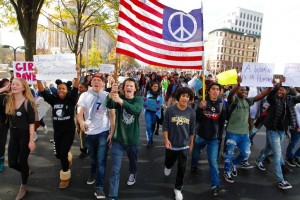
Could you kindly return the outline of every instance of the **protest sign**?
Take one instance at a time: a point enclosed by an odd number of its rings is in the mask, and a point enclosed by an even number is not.
[[[241,85],[244,86],[266,87],[273,87],[273,82],[272,84],[273,78],[275,64],[265,63],[258,63],[244,62],[243,65],[241,75],[242,81]]]
[[[156,112],[160,110],[161,109],[161,105],[163,102],[163,100],[146,98],[143,98],[144,104],[144,108],[147,110],[154,111]]]
[[[28,62],[14,61],[13,63],[14,77],[22,78],[26,80],[28,84],[36,84],[36,76],[33,71],[34,67],[34,63],[32,62]]]
[[[193,88],[194,88],[194,91],[197,92],[202,88],[202,84],[203,84],[201,80],[196,77],[192,78],[188,83],[188,87]]]
[[[51,106],[46,102],[44,100],[42,97],[38,97],[36,101],[37,110],[38,112],[39,120],[40,120],[44,117],[45,117],[47,112]]]
[[[234,69],[226,71],[225,71],[217,75],[217,79],[219,84],[224,85],[238,84],[237,83],[237,76],[238,78],[237,71]]]
[[[128,77],[119,76],[118,78],[118,82],[119,84],[124,82],[127,78],[130,78]]]
[[[285,82],[281,84],[284,86],[287,86],[300,87],[300,64],[298,63],[286,63],[285,66],[283,75],[285,78]]]
[[[98,72],[105,74],[109,74],[115,70],[115,66],[111,64],[100,64],[100,71]]]
[[[53,54],[49,55],[34,55],[34,63],[35,67],[37,67],[38,71],[37,78],[40,80],[50,80],[63,79],[72,80],[77,77],[76,66],[75,68],[76,63],[75,54]]]

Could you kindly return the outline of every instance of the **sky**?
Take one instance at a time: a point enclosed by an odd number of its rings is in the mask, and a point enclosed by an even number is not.
[[[234,8],[239,7],[264,13],[264,20],[262,30],[260,51],[259,54],[259,63],[273,63],[277,66],[275,72],[281,72],[284,63],[300,63],[300,53],[299,49],[300,43],[300,23],[299,0],[287,0],[283,1],[277,0],[202,0],[203,7],[204,25],[204,40],[209,31],[212,31],[212,25],[224,15],[229,12]],[[201,0],[159,0],[164,4],[170,7],[187,12],[193,9],[201,7]],[[17,33],[9,32],[9,35],[1,30],[1,40],[2,44],[8,44],[15,47],[23,45],[21,38]]]

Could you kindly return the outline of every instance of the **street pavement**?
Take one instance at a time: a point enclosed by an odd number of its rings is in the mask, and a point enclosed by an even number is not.
[[[223,171],[223,157],[220,156],[219,166],[221,178],[221,183],[226,192],[214,198],[210,186],[210,181],[208,164],[206,156],[206,151],[203,151],[200,162],[200,171],[196,174],[190,173],[190,157],[185,176],[185,183],[182,192],[185,200],[211,199],[243,200],[260,199],[268,199],[277,200],[281,199],[300,200],[300,169],[294,167],[294,173],[286,176],[288,181],[292,184],[293,189],[285,191],[278,189],[272,164],[266,164],[267,171],[259,171],[255,166],[253,169],[245,170],[238,168],[238,176],[234,178],[235,182],[232,184],[226,183],[222,177]],[[49,131],[47,135],[43,134],[43,130],[39,127],[38,131],[37,150],[29,156],[30,169],[34,172],[29,178],[27,186],[29,192],[25,199],[32,200],[84,200],[95,199],[93,192],[93,186],[85,184],[89,174],[89,158],[79,159],[79,140],[77,135],[72,147],[73,159],[72,176],[70,186],[63,190],[58,189],[59,180],[60,162],[54,157],[52,144],[48,141],[53,137],[52,123],[50,117],[51,113],[49,110],[44,120],[48,127]],[[119,192],[119,200],[169,200],[174,199],[174,194],[173,189],[175,181],[176,169],[176,164],[173,168],[169,177],[165,177],[163,172],[164,166],[164,154],[165,150],[164,145],[161,127],[159,136],[154,136],[154,146],[148,150],[146,147],[145,127],[144,114],[140,115],[140,142],[137,181],[135,185],[131,186],[127,186],[128,173],[128,161],[126,153],[124,156],[121,173]],[[18,192],[20,181],[20,174],[17,172],[7,167],[7,154],[6,156],[5,171],[0,174],[0,200],[13,200]],[[265,133],[260,131],[254,139],[250,161],[251,165],[255,165],[255,160],[265,143]],[[107,164],[106,183],[105,193],[108,194],[108,180],[110,173],[110,156],[108,156]],[[284,153],[287,145],[288,140],[284,140]]]

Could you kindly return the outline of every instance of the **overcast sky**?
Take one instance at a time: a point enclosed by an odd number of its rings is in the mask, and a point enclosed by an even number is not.
[[[300,16],[298,0],[287,0],[283,1],[277,0],[203,0],[204,26],[205,33],[206,33],[212,30],[212,25],[224,15],[236,7],[240,7],[264,13],[264,19],[262,31],[261,45],[259,58],[259,62],[270,63],[275,63],[277,68],[280,69],[283,63],[300,63],[300,53],[299,49],[300,43]],[[159,0],[164,4],[170,7],[187,12],[193,9],[201,7],[201,0]],[[2,44],[8,44],[16,47],[24,44],[23,43],[20,36],[16,37],[19,34],[10,32],[8,36],[2,32]]]

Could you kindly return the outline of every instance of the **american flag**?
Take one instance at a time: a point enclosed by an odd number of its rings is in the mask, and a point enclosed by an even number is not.
[[[130,56],[148,64],[153,65],[170,68],[193,69],[202,69],[202,56],[204,51],[203,34],[203,15],[201,9],[195,9],[188,13],[170,8],[155,0],[148,0],[144,1],[134,0],[121,0],[120,3],[118,33],[116,53],[122,54]]]

